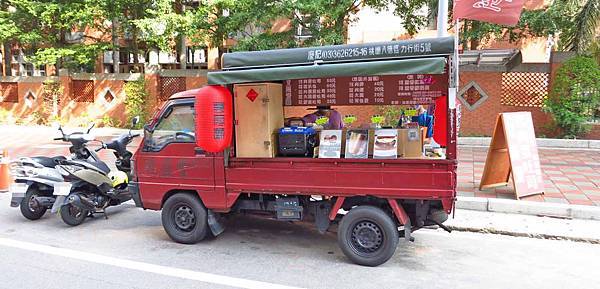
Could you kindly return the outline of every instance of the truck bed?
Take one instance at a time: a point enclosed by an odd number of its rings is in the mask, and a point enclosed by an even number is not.
[[[443,159],[328,159],[306,158],[231,158],[225,171],[226,187],[227,192],[246,192],[311,194],[341,196],[371,195],[381,197],[404,199],[443,199],[450,200],[455,196],[456,180],[456,161]]]

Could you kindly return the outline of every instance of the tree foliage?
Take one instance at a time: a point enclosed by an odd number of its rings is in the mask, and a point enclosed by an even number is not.
[[[600,73],[600,67],[593,58],[585,56],[577,56],[564,63],[559,69],[553,83],[553,87],[551,92],[544,104],[544,110],[552,114],[556,122],[564,131],[565,137],[576,137],[586,133],[591,127],[587,122],[600,110]]]
[[[582,52],[588,49],[594,41],[594,39],[600,26],[600,0],[557,0],[565,6],[575,8],[577,12],[571,20],[570,25],[565,29],[564,40],[562,44],[563,48],[568,50]]]
[[[126,97],[124,102],[125,106],[125,111],[127,119],[127,127],[135,129],[141,128],[146,121],[148,115],[147,111],[146,102],[149,96],[146,87],[146,82],[144,77],[142,74],[137,80],[133,81],[126,82],[124,86]],[[141,117],[138,123],[134,128],[132,125],[132,119],[137,116]]]
[[[358,10],[368,7],[379,11],[391,9],[401,20],[397,28],[403,27],[409,35],[414,35],[436,18],[438,0],[203,0],[197,1],[183,0],[0,0],[0,42],[11,45],[16,44],[34,57],[27,59],[37,64],[56,64],[60,67],[89,70],[100,53],[109,49],[122,49],[133,55],[133,62],[137,64],[139,52],[157,48],[164,51],[178,51],[186,39],[201,46],[223,47],[226,41],[235,43],[233,50],[257,50],[315,45],[346,43],[348,26],[358,19]],[[556,0],[553,4],[543,9],[530,11],[524,10],[519,23],[514,27],[509,27],[469,20],[462,26],[461,39],[465,42],[475,40],[474,44],[494,38],[506,38],[513,41],[532,36],[563,35],[562,48],[574,50],[587,49],[593,38],[600,13],[599,0]],[[84,41],[80,42],[69,40],[67,36],[72,32],[83,32]],[[306,32],[312,37],[297,37],[297,28]]]

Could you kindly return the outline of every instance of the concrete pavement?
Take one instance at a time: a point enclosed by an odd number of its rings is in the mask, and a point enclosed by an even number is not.
[[[8,207],[9,196],[0,193],[0,256],[1,288],[33,288],[41,286],[45,288],[226,288],[245,287],[198,281],[196,277],[207,273],[226,278],[235,278],[271,284],[276,289],[278,285],[305,288],[560,288],[595,288],[600,281],[596,264],[600,254],[600,245],[578,242],[536,239],[464,232],[445,233],[439,230],[423,230],[415,232],[415,243],[401,241],[394,257],[384,265],[374,268],[362,267],[349,263],[338,248],[335,233],[320,234],[309,224],[297,224],[252,218],[236,217],[228,222],[226,231],[217,238],[194,245],[183,245],[172,242],[163,230],[158,212],[144,211],[127,204],[109,210],[109,221],[102,218],[89,219],[79,227],[69,227],[63,224],[57,216],[47,215],[40,220],[32,222],[23,218],[17,209]],[[36,251],[40,246],[61,248],[50,254]],[[162,266],[160,272],[150,270],[154,266]],[[132,262],[140,265],[134,268],[126,265]],[[177,278],[167,272],[180,272]],[[18,247],[9,245],[15,243],[22,245]]]

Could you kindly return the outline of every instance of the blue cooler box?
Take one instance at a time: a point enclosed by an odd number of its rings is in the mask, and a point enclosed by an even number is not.
[[[278,155],[284,156],[313,157],[314,148],[316,141],[316,131],[311,127],[285,127],[280,129],[279,128],[278,139]]]

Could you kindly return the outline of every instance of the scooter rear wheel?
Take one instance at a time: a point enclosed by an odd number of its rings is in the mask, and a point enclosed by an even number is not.
[[[60,207],[59,214],[63,222],[71,226],[77,226],[83,223],[88,215],[89,215],[89,211],[81,209],[71,204],[67,204]]]
[[[35,186],[30,186],[27,191],[23,199],[20,204],[20,211],[24,217],[30,220],[37,220],[41,218],[45,213],[48,209],[45,207],[40,205],[35,199],[39,192]]]

